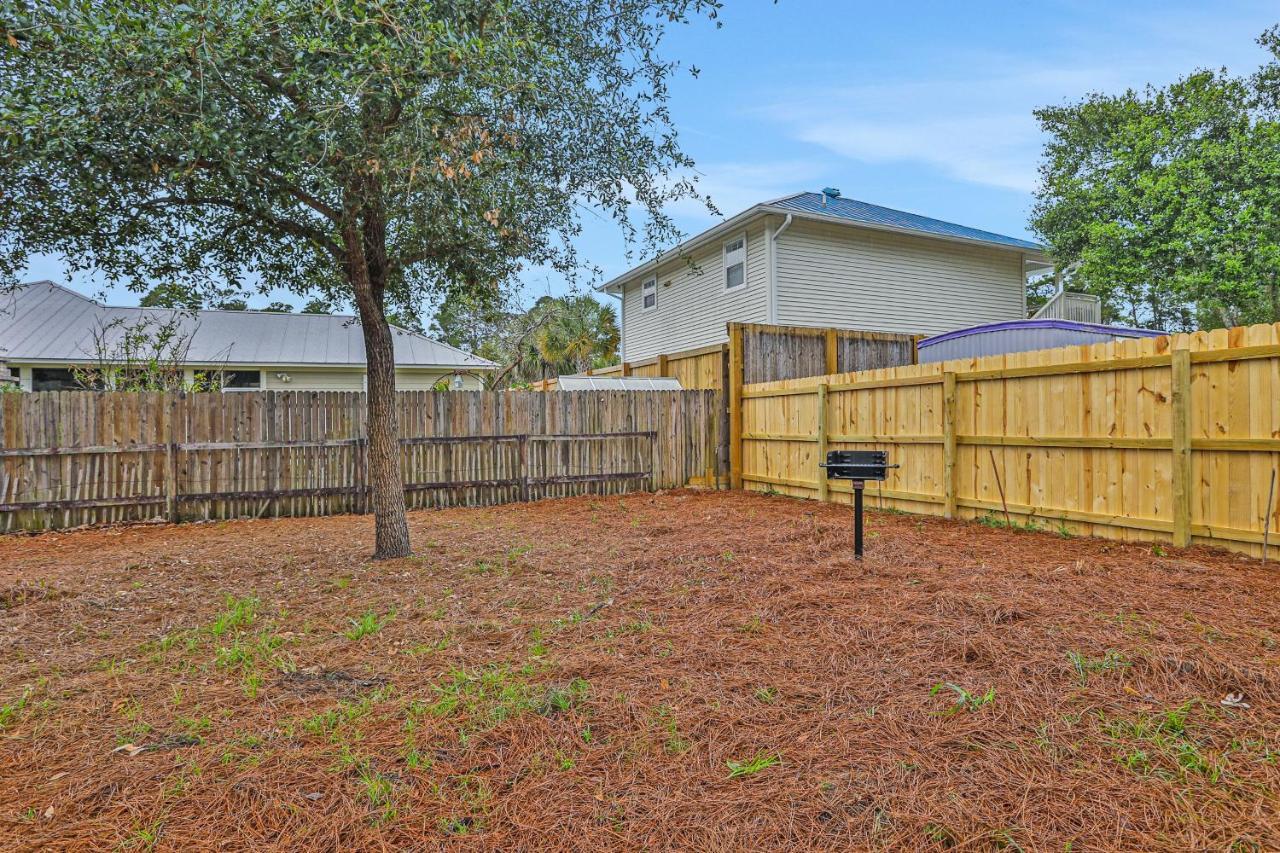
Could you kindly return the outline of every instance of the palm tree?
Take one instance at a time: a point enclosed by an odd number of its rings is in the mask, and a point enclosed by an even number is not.
[[[533,311],[550,314],[532,338],[531,344],[545,374],[549,371],[556,373],[574,373],[613,363],[616,359],[620,336],[613,312],[590,296],[581,294],[557,298],[545,297],[535,304]]]

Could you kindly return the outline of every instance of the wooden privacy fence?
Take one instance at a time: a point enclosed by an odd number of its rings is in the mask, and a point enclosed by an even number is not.
[[[611,377],[675,377],[685,389],[728,389],[736,379],[738,384],[780,380],[841,372],[913,364],[916,360],[916,342],[920,336],[828,328],[728,323],[728,342],[587,371],[587,375]],[[558,381],[553,378],[533,383],[534,390],[555,390]],[[737,373],[730,376],[730,365],[740,363]],[[734,354],[734,349],[740,349],[740,362]]]
[[[364,395],[345,392],[246,392],[193,395],[115,392],[51,392],[0,396],[0,530],[33,529],[161,517],[178,520],[288,515],[317,515],[368,511]],[[716,479],[719,411],[715,392],[414,392],[398,394],[405,500],[410,507],[481,505],[549,497],[684,486],[692,477]]]
[[[1020,518],[1033,517],[1066,531],[1117,538],[1170,541],[1179,546],[1198,541],[1261,554],[1263,539],[1280,544],[1280,494],[1272,494],[1273,473],[1280,458],[1280,328],[1279,324],[1005,355],[745,386],[741,394],[741,427],[731,431],[732,485],[822,499],[848,499],[848,483],[827,483],[817,465],[829,448],[884,448],[901,465],[882,486],[869,483],[868,496],[889,506],[957,518],[1007,512]]]

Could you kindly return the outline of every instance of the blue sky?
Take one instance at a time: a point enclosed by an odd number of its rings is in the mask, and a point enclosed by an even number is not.
[[[1031,237],[1026,226],[1041,140],[1032,109],[1076,99],[1091,91],[1117,92],[1149,83],[1165,84],[1196,68],[1225,66],[1234,73],[1250,72],[1267,58],[1253,39],[1280,19],[1280,6],[1272,2],[972,2],[858,3],[829,0],[728,0],[720,30],[705,21],[671,32],[667,53],[701,69],[696,79],[682,72],[673,83],[671,109],[685,149],[696,161],[700,183],[725,215],[787,193],[835,185],[847,196],[1020,237]],[[583,256],[611,277],[630,267],[621,237],[611,225],[592,220],[577,244]],[[121,304],[136,304],[137,295],[104,282],[79,277],[69,284]],[[535,269],[523,277],[525,298],[564,291],[562,282]],[[697,233],[716,221],[692,203],[673,210],[686,233]],[[44,259],[30,268],[28,278],[65,278],[57,259]],[[255,308],[277,297],[300,305],[298,296],[254,296]]]

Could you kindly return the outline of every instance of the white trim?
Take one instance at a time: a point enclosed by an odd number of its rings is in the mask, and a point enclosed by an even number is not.
[[[1021,253],[1018,257],[1018,272],[1019,286],[1022,298],[1021,318],[1025,318],[1028,316],[1027,295],[1027,286],[1028,274],[1026,266],[1026,256]]]
[[[640,293],[642,313],[651,313],[656,311],[658,307],[658,298],[657,275],[641,281]],[[652,288],[653,301],[653,305],[648,307],[645,303],[647,297],[646,290]]]
[[[767,220],[764,235],[766,259],[767,320],[769,324],[777,324],[777,278],[776,255],[774,242],[776,231],[772,221]]]
[[[748,246],[747,231],[743,230],[740,234],[723,241],[721,245],[721,284],[723,293],[732,293],[746,289],[749,283],[747,276]],[[726,262],[726,246],[736,242],[741,242],[741,249],[736,251],[741,251],[741,260],[733,265],[740,265],[742,269],[742,283],[737,285],[728,286],[727,281],[728,271],[730,267]]]
[[[618,294],[610,294],[618,300],[619,332],[619,361],[623,363],[627,361],[626,352],[627,326],[626,317],[626,305],[625,292]]]

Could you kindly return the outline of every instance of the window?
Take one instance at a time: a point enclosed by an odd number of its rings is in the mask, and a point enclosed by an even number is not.
[[[745,286],[746,234],[734,240],[724,243],[724,264],[725,290],[733,290]]]
[[[64,368],[32,368],[32,391],[49,391],[84,390],[85,386],[77,380],[72,370]]]
[[[656,277],[645,281],[642,285],[642,304],[643,310],[648,311],[656,309],[657,301],[657,282]]]
[[[261,387],[261,375],[259,370],[227,370],[221,372],[221,390],[252,389],[257,389]]]

